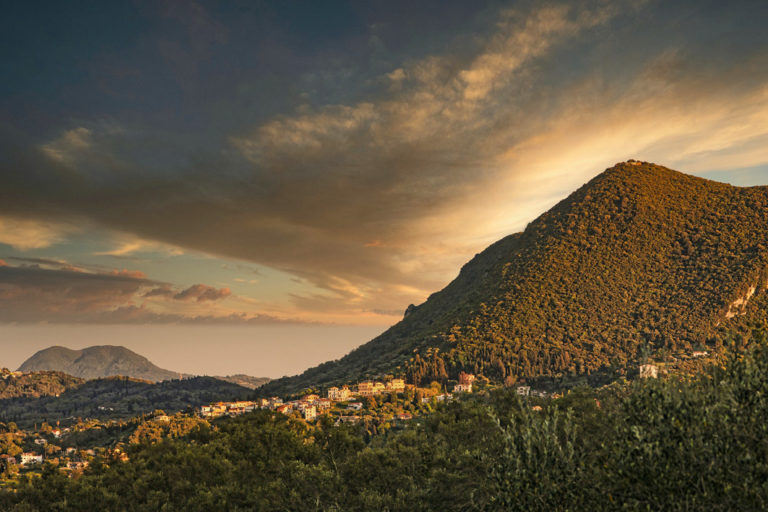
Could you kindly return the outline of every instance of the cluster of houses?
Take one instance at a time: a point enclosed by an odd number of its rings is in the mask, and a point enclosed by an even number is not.
[[[200,406],[198,410],[201,417],[214,418],[227,415],[228,416],[234,416],[254,411],[254,410],[259,408],[258,402],[248,401],[236,401],[234,402],[220,402],[208,405]],[[155,420],[161,421],[157,417]]]
[[[407,388],[414,388],[414,385],[406,385],[403,379],[396,378],[384,383],[376,381],[365,381],[358,383],[356,391],[352,391],[349,387],[345,385],[340,388],[334,387],[329,388],[327,397],[331,400],[336,401],[345,401],[354,396],[364,397],[373,396],[385,393],[394,392],[401,392]],[[461,371],[458,382],[453,389],[454,394],[459,392],[471,393],[475,376]]]
[[[396,393],[403,392],[408,387],[413,388],[414,386],[406,384],[404,380],[399,378],[394,378],[385,383],[376,381],[364,381],[359,383],[354,391],[347,385],[340,387],[332,387],[328,389],[326,398],[313,394],[306,395],[297,400],[284,402],[280,397],[265,398],[255,401],[220,402],[199,407],[198,412],[200,416],[207,418],[214,418],[224,416],[235,416],[259,409],[268,409],[285,414],[292,414],[298,411],[305,420],[313,420],[319,415],[323,414],[332,408],[334,402],[348,402],[346,408],[351,411],[360,411],[364,405],[360,402],[349,402],[355,397],[369,397],[387,393]],[[472,392],[472,384],[475,379],[474,375],[462,372],[459,377],[459,382],[454,388],[454,392]],[[451,400],[452,394],[437,395],[437,401]],[[354,423],[358,417],[353,415],[348,417],[341,416]],[[426,398],[427,403],[432,398]]]
[[[331,400],[321,398],[317,395],[307,395],[298,400],[284,402],[280,397],[275,397],[253,401],[221,402],[202,406],[198,408],[199,415],[206,418],[214,418],[224,416],[236,416],[259,409],[270,409],[285,414],[291,414],[296,410],[307,420],[314,420],[319,413],[331,408]]]
[[[309,394],[299,399],[283,403],[272,409],[285,414],[291,414],[297,410],[306,421],[314,420],[320,414],[326,413],[332,406],[332,401],[327,398],[322,398],[318,395],[314,394]]]
[[[405,380],[397,378],[398,379],[392,379],[386,383],[375,381],[366,381],[360,382],[357,386],[357,390],[353,392],[348,386],[344,385],[342,388],[334,387],[329,388],[327,394],[328,399],[335,401],[346,401],[350,399],[354,396],[366,397],[379,395],[384,393],[395,392],[395,393],[404,391],[406,388]]]

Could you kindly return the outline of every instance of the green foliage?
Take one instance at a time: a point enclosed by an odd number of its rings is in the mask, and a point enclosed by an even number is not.
[[[386,510],[390,511],[553,510],[765,510],[768,503],[768,344],[754,342],[763,335],[756,333],[746,341],[754,347],[733,355],[724,367],[715,367],[694,378],[649,379],[625,385],[615,384],[597,391],[581,387],[556,400],[524,399],[505,389],[440,406],[433,414],[417,418],[406,429],[368,438],[363,427],[336,426],[326,417],[312,427],[299,420],[266,411],[219,421],[213,429],[202,423],[177,436],[169,434],[128,447],[129,461],[98,460],[78,479],[68,479],[48,466],[34,481],[23,477],[12,492],[0,493],[0,510],[126,511],[175,510]]]
[[[76,418],[125,419],[151,412],[159,408],[172,413],[192,407],[223,400],[243,399],[253,391],[237,385],[209,377],[200,377],[155,383],[122,377],[112,377],[89,381],[58,396],[46,396],[38,398],[20,398],[0,400],[0,421],[14,421],[20,425],[28,427],[43,421],[69,423],[75,422]]]
[[[74,389],[82,384],[85,380],[56,371],[45,371],[17,374],[2,368],[0,372],[0,400],[10,398],[29,397],[56,396],[70,389]]]

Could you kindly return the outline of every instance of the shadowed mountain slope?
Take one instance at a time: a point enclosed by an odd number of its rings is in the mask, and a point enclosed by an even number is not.
[[[25,428],[46,421],[52,424],[58,421],[65,425],[76,423],[78,418],[126,419],[160,409],[170,414],[213,402],[248,398],[253,390],[211,377],[198,377],[172,380],[155,383],[124,377],[112,377],[87,381],[77,388],[69,389],[57,396],[25,397],[0,400],[0,422],[13,421]]]

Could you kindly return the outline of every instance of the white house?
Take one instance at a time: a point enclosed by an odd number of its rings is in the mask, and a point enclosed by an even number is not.
[[[42,464],[43,460],[43,456],[32,453],[22,453],[21,458],[21,465]]]
[[[462,393],[460,392],[471,393],[472,391],[472,385],[471,383],[465,384],[460,383],[456,385],[455,385],[453,389],[454,394],[455,393]]]
[[[307,405],[301,408],[304,419],[308,421],[313,420],[317,417],[317,411],[315,405]]]
[[[639,374],[640,378],[657,378],[658,370],[656,366],[651,364],[643,364],[645,365],[640,365],[639,370]]]

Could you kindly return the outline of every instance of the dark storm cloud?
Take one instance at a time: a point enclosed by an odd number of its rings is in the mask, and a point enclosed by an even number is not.
[[[402,282],[408,273],[399,268],[409,226],[439,213],[495,171],[487,139],[498,119],[482,119],[496,107],[488,94],[506,85],[509,73],[523,73],[526,63],[547,52],[552,45],[604,21],[611,14],[598,7],[582,12],[559,7],[534,12],[529,19],[503,14],[496,34],[463,69],[447,57],[413,63],[404,72],[410,84],[402,93],[370,103],[322,107],[296,116],[279,118],[233,138],[218,155],[191,157],[189,164],[166,165],[180,149],[173,136],[152,135],[106,125],[73,128],[36,149],[23,144],[6,150],[7,163],[2,170],[11,187],[2,199],[4,210],[42,213],[48,208],[82,216],[111,227],[179,245],[256,261],[294,272],[305,271],[320,285],[328,274],[345,278]],[[434,277],[409,274],[406,278],[421,287],[433,284]],[[396,243],[373,246],[373,239],[382,239]]]
[[[397,53],[396,20],[366,24],[361,33],[333,35],[333,22],[345,27],[344,15],[330,11],[328,27],[314,20],[302,29],[325,51],[311,52],[308,38],[294,43],[328,67],[323,71],[289,50],[278,13],[270,26],[275,46],[255,46],[253,61],[234,45],[244,42],[242,24],[221,22],[215,13],[195,4],[188,12],[166,3],[159,24],[175,23],[173,30],[153,32],[141,38],[172,71],[159,71],[166,79],[180,81],[168,89],[148,78],[140,116],[92,113],[44,138],[24,136],[8,124],[0,139],[0,216],[87,223],[169,244],[258,263],[290,272],[323,291],[293,296],[296,306],[312,312],[351,307],[360,311],[395,310],[444,284],[462,261],[569,189],[616,160],[648,154],[700,168],[727,155],[733,167],[761,164],[766,160],[768,100],[765,32],[757,21],[765,10],[757,3],[735,3],[726,14],[705,5],[586,1],[573,3],[497,5],[471,15],[473,27],[455,36],[453,46],[430,47],[420,54]],[[223,296],[222,290],[194,289],[175,291],[160,286],[143,290],[143,296],[199,300]],[[148,57],[143,64],[125,57],[124,65],[147,75],[160,66]],[[264,72],[258,77],[248,64]]]

